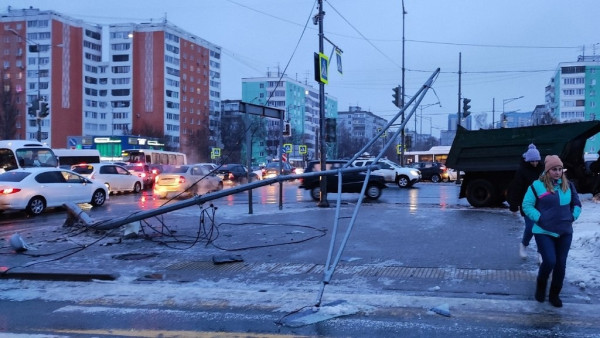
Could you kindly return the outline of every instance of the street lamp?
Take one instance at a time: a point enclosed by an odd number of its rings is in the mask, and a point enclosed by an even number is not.
[[[507,118],[506,117],[505,110],[505,106],[506,104],[522,98],[525,96],[520,96],[518,97],[511,98],[505,99],[503,99],[503,103],[502,118],[502,126],[503,128],[506,127]]]

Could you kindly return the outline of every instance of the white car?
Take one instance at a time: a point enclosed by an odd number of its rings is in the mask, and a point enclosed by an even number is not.
[[[191,165],[181,165],[166,167],[162,173],[156,176],[154,184],[153,194],[161,198],[166,198],[170,195],[190,197],[196,194],[204,194],[209,192],[218,191],[223,189],[223,183],[221,179],[212,172],[203,164],[195,164]]]
[[[108,198],[108,190],[103,184],[91,180],[69,170],[58,168],[29,168],[13,170],[0,174],[0,211],[9,210],[24,210],[31,215],[40,215],[46,208],[59,207],[68,202],[75,203],[89,203],[95,206],[102,206]]]
[[[109,193],[124,192],[131,192],[138,193],[143,189],[144,185],[143,179],[137,175],[130,172],[122,166],[111,163],[91,163],[87,164],[83,164],[73,165],[70,169],[76,172],[87,178],[98,181],[105,184],[109,192]]]
[[[456,181],[457,179],[457,172],[455,169],[449,168],[447,170],[448,176],[448,180],[451,181]],[[462,171],[460,172],[461,176],[462,177],[466,174]]]
[[[380,169],[372,171],[373,174],[383,176],[387,184],[388,183],[394,183],[403,188],[407,188],[412,186],[421,180],[421,174],[418,169],[403,167],[387,159],[380,159],[377,163]],[[371,165],[373,162],[373,158],[359,158],[353,162],[353,166],[360,167]]]

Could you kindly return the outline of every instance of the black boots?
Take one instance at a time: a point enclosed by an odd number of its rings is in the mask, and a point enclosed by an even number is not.
[[[550,304],[554,306],[559,308],[563,306],[562,301],[559,296],[560,292],[562,288],[554,285],[551,285],[549,293],[549,300]],[[536,300],[537,298],[537,291],[536,293]]]
[[[547,280],[540,280],[538,277],[537,282],[535,294],[535,299],[539,302],[543,302],[545,301],[545,297],[547,284]],[[556,297],[558,298],[558,293]]]
[[[551,305],[559,308],[563,306],[562,300],[560,299],[559,295],[561,291],[562,287],[557,285],[552,284],[549,291],[549,295],[548,299]],[[535,295],[535,299],[539,302],[545,302],[545,297],[547,284],[547,280],[540,280],[538,277],[537,281]]]

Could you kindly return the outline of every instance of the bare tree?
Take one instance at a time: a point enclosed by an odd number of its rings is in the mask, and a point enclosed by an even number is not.
[[[365,137],[356,137],[352,135],[349,129],[344,126],[338,126],[338,133],[337,137],[338,151],[338,156],[341,158],[350,158],[356,154],[360,150],[369,142]],[[378,147],[374,144],[373,150],[381,149],[380,144]],[[378,149],[374,149],[375,146]]]
[[[245,139],[245,126],[243,118],[241,115],[227,114],[229,115],[223,115],[221,121],[221,133],[223,146],[224,148],[221,153],[222,155],[222,161],[229,163],[241,163],[241,155],[242,145]]]
[[[4,79],[4,76],[0,73],[0,139],[17,139],[17,126],[18,107],[16,101],[16,96],[13,90],[10,79]]]
[[[182,151],[186,153],[192,162],[206,162],[210,160],[209,152],[210,138],[210,133],[206,125],[204,123],[200,128],[196,130],[184,140],[186,141],[182,143]]]

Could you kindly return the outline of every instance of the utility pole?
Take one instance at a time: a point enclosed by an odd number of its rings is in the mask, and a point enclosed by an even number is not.
[[[402,61],[402,73],[401,96],[401,109],[405,108],[404,107],[405,101],[405,16],[407,13],[404,6],[404,0],[402,0]],[[405,140],[405,130],[406,129],[402,128],[401,133],[401,142],[402,146],[400,150],[400,165],[404,165]],[[405,118],[405,114],[402,110],[401,119],[403,125]]]
[[[459,52],[459,61],[458,80],[458,100],[457,119],[458,117],[457,124],[457,133],[458,131],[458,127],[461,126],[461,73],[462,75],[461,66],[461,52]]]
[[[492,128],[490,129],[495,129],[495,124],[494,126],[495,118],[495,98],[493,98],[492,116]]]
[[[319,140],[320,162],[321,170],[326,170],[326,154],[325,131],[325,84],[320,81],[319,84],[319,127]],[[318,0],[319,13],[318,14],[319,36],[319,52],[321,55],[324,51],[324,39],[323,18],[325,14],[323,10],[323,0]],[[327,180],[326,176],[320,176],[320,197],[318,205],[320,207],[330,207],[327,198]]]

